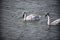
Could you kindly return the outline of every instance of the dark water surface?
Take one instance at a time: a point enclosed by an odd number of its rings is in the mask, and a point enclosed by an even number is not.
[[[60,18],[60,13],[59,15],[60,11],[58,10],[60,10],[59,6],[60,8],[60,1],[58,0],[2,0],[2,2],[1,7],[2,5],[1,14],[2,12],[1,17],[2,17],[1,22],[2,28],[1,26],[1,30],[2,36],[1,34],[2,39],[7,40],[58,40],[60,36],[59,37],[60,33],[60,31],[59,33],[60,29],[59,31],[60,27],[58,26],[50,26],[49,32],[48,30],[47,32],[48,27],[47,22],[47,18],[44,17],[45,13],[48,12],[50,13],[51,21],[51,22],[55,20],[56,19]],[[24,20],[20,18],[22,15],[23,11],[27,11],[28,16],[30,14],[38,14],[42,16],[40,21],[28,22],[24,22]]]

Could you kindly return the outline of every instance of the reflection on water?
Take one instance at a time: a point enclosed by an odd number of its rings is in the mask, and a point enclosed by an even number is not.
[[[58,39],[58,35],[59,31],[58,30],[58,26],[53,26],[43,25],[42,23],[42,26],[40,21],[36,21],[34,22],[23,22],[24,26],[23,24],[24,30],[22,34],[23,35],[18,36],[20,37],[16,39],[20,40],[18,39],[24,40],[28,40],[26,39],[33,40],[38,40],[36,39],[40,40],[38,39],[43,40],[49,40],[49,39],[53,40],[57,40]],[[47,30],[49,26],[49,30],[47,32]],[[43,22],[43,21],[42,20],[42,22]],[[22,36],[24,37],[21,37]]]
[[[51,25],[47,27],[49,27],[49,30],[46,31],[48,31],[46,36],[45,38],[44,36],[45,40],[58,40],[59,38],[59,34],[58,36],[59,32],[58,30],[59,26],[53,26]]]

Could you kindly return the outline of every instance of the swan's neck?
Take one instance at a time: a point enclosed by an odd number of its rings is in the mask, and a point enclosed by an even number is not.
[[[24,14],[24,20],[26,20],[27,14]]]
[[[48,17],[48,21],[47,24],[50,25],[50,16],[46,16]]]

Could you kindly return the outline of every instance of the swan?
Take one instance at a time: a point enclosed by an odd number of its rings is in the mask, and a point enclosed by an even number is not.
[[[60,19],[58,19],[54,20],[56,21],[50,22],[50,14],[48,13],[44,16],[46,17],[47,15],[48,19],[47,24],[50,25],[60,25]]]
[[[32,14],[31,14],[27,16],[27,12],[23,12],[23,16],[22,16],[25,21],[31,21],[40,20],[41,16],[40,15]]]

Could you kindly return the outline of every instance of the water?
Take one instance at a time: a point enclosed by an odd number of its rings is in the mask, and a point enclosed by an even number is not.
[[[2,38],[5,40],[57,40],[59,37],[59,29],[58,31],[59,27],[60,26],[50,26],[50,28],[47,32],[48,27],[47,22],[47,18],[44,17],[45,13],[48,12],[50,13],[51,21],[51,22],[56,19],[59,18],[59,8],[58,1],[56,0],[48,0],[50,1],[46,0],[3,0],[2,3],[2,8],[3,6],[2,11],[2,16],[1,14],[2,20],[1,21],[2,25],[1,30],[2,34]],[[27,13],[28,15],[33,13],[34,14],[38,14],[42,16],[40,20],[40,21],[27,22],[23,22],[25,21],[21,18],[20,18],[22,15],[23,11],[27,11]],[[57,9],[57,7],[58,7],[58,8]],[[54,17],[53,18],[53,16],[54,16]]]

